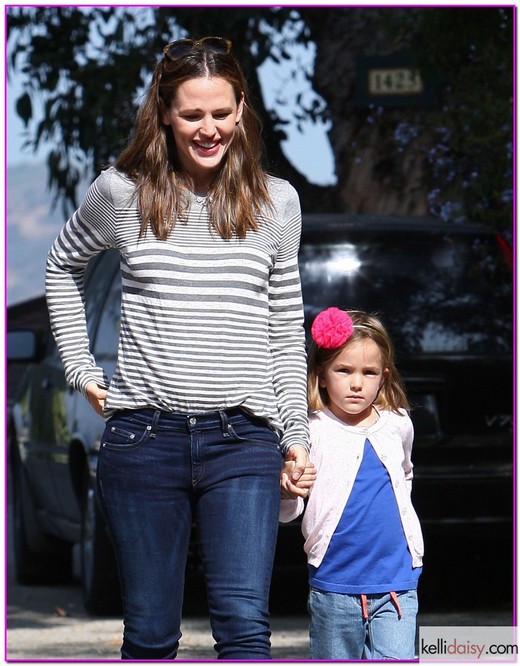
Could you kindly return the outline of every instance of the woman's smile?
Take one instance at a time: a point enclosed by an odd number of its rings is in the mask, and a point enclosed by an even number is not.
[[[202,155],[211,156],[217,152],[220,145],[219,141],[208,142],[194,141],[193,143],[196,150]]]

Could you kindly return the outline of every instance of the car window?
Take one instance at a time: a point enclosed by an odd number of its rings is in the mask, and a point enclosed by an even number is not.
[[[386,324],[398,349],[405,353],[510,353],[512,348],[512,282],[511,271],[494,234],[403,233],[365,232],[339,233],[333,241],[315,236],[303,238],[300,253],[303,296],[307,322],[311,322],[320,310],[331,305],[353,309],[358,308],[378,313]]]
[[[90,260],[85,273],[85,293],[87,325],[90,339],[93,340],[94,332],[99,324],[99,319],[108,292],[112,285],[119,268],[119,254],[117,250],[111,249],[106,250]]]
[[[119,271],[113,277],[112,282],[104,303],[98,325],[95,334],[93,351],[97,361],[102,362],[103,360],[115,358],[118,346],[120,327],[121,297],[121,281]]]

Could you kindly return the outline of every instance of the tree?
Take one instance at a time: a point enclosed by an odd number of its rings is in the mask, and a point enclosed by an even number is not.
[[[48,160],[49,184],[67,214],[74,205],[77,183],[89,170],[94,173],[114,158],[128,137],[139,97],[164,43],[183,35],[223,34],[229,37],[248,77],[251,95],[264,121],[264,135],[272,171],[292,181],[301,195],[303,210],[422,215],[428,214],[452,220],[467,219],[510,229],[512,217],[512,174],[513,8],[504,7],[234,7],[93,7],[8,7],[8,47],[10,70],[22,77],[24,92],[18,101],[18,112],[30,129],[28,143],[36,148],[44,139],[54,141]],[[326,104],[320,109],[302,99],[295,113],[300,120],[329,118],[338,179],[337,187],[314,187],[287,161],[280,145],[285,136],[284,121],[264,106],[256,70],[269,57],[289,60],[289,49],[293,43],[316,44],[317,56],[314,70],[308,77]],[[404,52],[410,53],[422,75],[437,82],[435,102],[427,107],[364,107],[356,96],[358,60],[367,55],[389,56]],[[33,105],[41,97],[44,117],[35,127]],[[274,46],[271,30],[284,37]]]
[[[333,120],[332,143],[335,152],[342,210],[353,212],[427,214],[453,221],[460,219],[483,222],[510,231],[512,223],[513,49],[514,10],[510,7],[402,7],[398,8],[353,7],[323,11],[317,8],[300,8],[301,16],[310,27],[319,52],[313,81],[314,87],[328,102],[328,111]],[[430,106],[364,107],[356,99],[357,67],[360,56],[388,56],[404,52],[410,54],[423,77],[435,84],[436,99]]]
[[[416,28],[409,30],[410,48],[417,54],[417,65],[424,72],[439,79],[439,105],[426,117],[422,119],[422,126],[431,138],[427,154],[429,168],[427,174],[431,195],[431,207],[441,215],[450,219],[465,218],[511,230],[512,219],[513,163],[513,28],[514,16],[512,7],[472,8],[471,12],[462,7],[450,7],[442,12],[427,10],[422,13]]]

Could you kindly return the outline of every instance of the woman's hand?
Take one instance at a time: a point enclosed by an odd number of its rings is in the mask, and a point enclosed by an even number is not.
[[[316,470],[314,464],[309,460],[308,453],[304,447],[300,446],[293,446],[289,450],[286,456],[280,479],[282,498],[287,499],[295,499],[298,497],[306,498],[316,478]]]
[[[89,403],[92,407],[100,416],[104,416],[104,405],[107,393],[107,389],[98,386],[96,382],[89,382],[87,385],[85,390],[87,399]]]

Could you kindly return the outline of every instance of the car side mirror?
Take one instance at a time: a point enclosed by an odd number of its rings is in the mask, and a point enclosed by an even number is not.
[[[7,362],[13,362],[30,363],[38,361],[41,355],[41,336],[38,331],[31,329],[14,329],[7,331]]]

